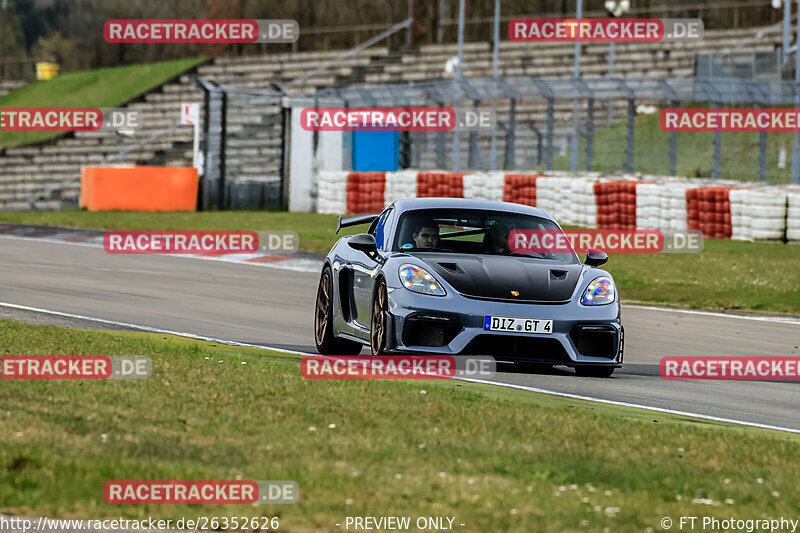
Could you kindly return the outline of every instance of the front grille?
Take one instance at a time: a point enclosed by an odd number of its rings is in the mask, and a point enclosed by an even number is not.
[[[571,330],[570,336],[577,350],[581,355],[591,357],[615,358],[618,352],[619,336],[617,329],[612,326],[606,325],[578,325]]]
[[[562,344],[557,339],[551,338],[514,336],[508,335],[495,335],[483,334],[475,337],[468,345],[463,353],[470,355],[488,355],[501,359],[505,357],[533,362],[539,362],[551,364],[566,364],[572,362]]]
[[[403,343],[407,346],[420,346],[441,347],[449,344],[462,328],[461,323],[454,317],[435,315],[416,314],[410,316],[404,321],[403,334]]]

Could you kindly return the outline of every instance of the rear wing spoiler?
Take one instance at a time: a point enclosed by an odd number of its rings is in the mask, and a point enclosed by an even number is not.
[[[364,224],[370,224],[381,214],[364,214],[362,215],[357,215],[345,217],[339,216],[337,224],[336,233],[338,234],[341,228]]]

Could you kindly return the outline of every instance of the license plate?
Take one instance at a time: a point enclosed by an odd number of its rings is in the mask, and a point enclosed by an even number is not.
[[[495,331],[527,333],[552,334],[553,319],[539,319],[493,316],[486,315],[484,322],[484,330],[489,331]]]

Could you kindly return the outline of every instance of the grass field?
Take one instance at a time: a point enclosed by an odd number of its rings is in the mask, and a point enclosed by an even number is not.
[[[155,334],[92,331],[28,325],[0,320],[1,354],[146,355],[153,360],[153,375],[147,380],[71,381],[2,381],[0,399],[0,512],[66,518],[240,516],[280,516],[280,530],[297,532],[330,531],[347,516],[453,516],[461,531],[659,531],[662,516],[714,516],[720,518],[793,517],[800,504],[798,491],[800,436],[455,381],[312,381],[301,378],[297,358]],[[105,481],[117,479],[237,479],[297,481],[301,499],[294,505],[256,506],[108,505],[101,496]]]
[[[613,254],[605,267],[616,277],[623,300],[678,304],[699,308],[721,308],[800,313],[800,246],[720,240],[706,240],[704,252],[693,254]],[[0,221],[8,222],[122,230],[292,230],[299,234],[301,250],[325,254],[336,241],[336,215],[253,211],[186,213],[90,212],[78,210],[45,212],[0,212]],[[340,234],[355,233],[363,229],[355,227],[343,230]]]
[[[669,134],[660,129],[658,113],[649,115],[637,115],[634,120],[634,137],[633,172],[658,175],[669,175]],[[720,179],[754,181],[758,178],[759,133],[722,133],[721,138],[720,167]],[[690,177],[711,177],[713,160],[713,133],[690,133],[682,132],[677,134],[676,175]],[[596,124],[593,144],[592,171],[616,172],[625,167],[627,120],[619,120],[600,130]],[[767,137],[766,166],[766,180],[772,183],[789,183],[791,178],[791,161],[793,133],[769,133]],[[569,153],[553,158],[553,168],[557,170],[567,170],[571,167]],[[585,169],[585,143],[582,137],[579,143],[579,169]],[[778,168],[779,151],[782,146],[786,151],[786,168]]]
[[[64,74],[50,80],[36,82],[14,91],[0,98],[0,107],[112,107],[117,106],[159,84],[200,62],[200,58],[109,68]],[[56,136],[58,132],[0,132],[0,148],[9,147],[32,142],[40,141]]]

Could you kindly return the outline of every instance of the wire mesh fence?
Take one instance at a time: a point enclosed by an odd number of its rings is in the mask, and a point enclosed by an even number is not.
[[[799,92],[793,82],[752,79],[714,78],[675,78],[671,79],[594,77],[572,78],[502,77],[435,81],[397,85],[363,85],[322,90],[312,96],[329,101],[336,98],[344,106],[448,106],[495,110],[497,125],[494,132],[411,132],[402,158],[412,168],[464,170],[537,169],[571,170],[573,156],[577,163],[577,170],[617,171],[777,182],[790,181],[792,133],[732,133],[664,132],[659,125],[659,111],[665,108],[698,107],[777,107],[794,105]],[[575,135],[579,140],[576,154],[571,154]],[[574,110],[578,115],[578,128],[573,127]]]

